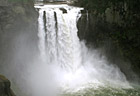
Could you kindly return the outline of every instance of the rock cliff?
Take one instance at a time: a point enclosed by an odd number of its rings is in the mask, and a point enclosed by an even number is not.
[[[38,13],[34,8],[34,2],[31,0],[0,0],[0,73],[8,77],[12,84],[13,85],[17,87],[18,86],[19,87],[20,82],[23,80],[23,76],[22,71],[23,71],[23,67],[27,65],[30,60],[35,56],[38,51],[37,45],[38,41],[37,32],[37,25]],[[1,96],[13,96],[11,95],[0,95]],[[16,93],[14,94],[22,96],[20,95],[22,94],[17,94],[17,91],[15,91]],[[8,80],[6,84],[10,84]],[[16,89],[12,89],[14,90],[17,90],[18,88]],[[11,85],[7,85],[5,86],[9,86]],[[8,94],[10,93],[6,93],[4,94]],[[21,84],[24,85],[26,84]],[[18,80],[17,78],[18,76]],[[0,91],[1,93],[1,89]]]
[[[4,76],[0,75],[0,96],[15,96],[15,95],[11,89],[10,86],[11,86],[10,81],[6,78]]]
[[[139,68],[140,70],[139,48],[140,44],[139,40],[140,36],[138,31],[139,29],[138,25],[140,20],[139,14],[140,12],[136,9],[139,9],[139,1],[134,1],[130,0],[130,2],[113,1],[109,1],[103,0],[104,1],[94,0],[78,0],[79,2],[75,5],[83,7],[86,9],[82,11],[82,15],[78,22],[78,26],[77,24],[79,30],[78,34],[81,40],[85,40],[89,46],[102,50],[102,53],[106,55],[110,63],[117,65],[130,81],[134,81],[139,82],[138,77],[140,77],[140,73]]]

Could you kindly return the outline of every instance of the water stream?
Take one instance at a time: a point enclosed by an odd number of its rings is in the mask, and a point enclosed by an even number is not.
[[[78,92],[81,90],[89,88],[91,90],[96,90],[96,88],[106,87],[110,88],[132,88],[127,81],[125,76],[120,70],[117,66],[112,65],[108,63],[105,56],[101,55],[99,51],[94,49],[89,49],[85,44],[83,41],[80,41],[77,35],[78,30],[77,27],[77,22],[78,20],[81,16],[81,12],[82,8],[75,7],[63,4],[64,5],[46,5],[40,6],[36,5],[35,8],[38,9],[39,14],[38,23],[38,35],[39,39],[38,46],[40,50],[40,58],[43,63],[49,66],[54,80],[57,84],[59,88],[60,88],[64,91],[71,92]],[[111,96],[109,95],[104,95],[107,96]],[[76,96],[78,95],[73,95]]]

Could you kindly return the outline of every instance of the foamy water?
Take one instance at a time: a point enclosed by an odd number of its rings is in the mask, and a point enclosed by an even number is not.
[[[82,88],[89,87],[95,87],[108,85],[112,86],[125,87],[130,87],[129,84],[126,79],[125,75],[121,72],[117,66],[109,65],[105,57],[106,56],[100,56],[100,52],[97,50],[92,49],[88,49],[84,42],[80,41],[77,35],[78,30],[77,27],[77,22],[81,15],[81,11],[84,8],[80,8],[66,5],[45,5],[43,6],[35,6],[35,8],[39,9],[39,17],[38,22],[39,26],[38,31],[39,42],[38,44],[40,51],[40,57],[44,64],[48,65],[51,71],[53,79],[57,84],[60,87],[65,90],[78,90]]]

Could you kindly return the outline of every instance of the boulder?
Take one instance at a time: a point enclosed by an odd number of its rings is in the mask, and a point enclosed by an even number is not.
[[[60,8],[60,9],[63,13],[67,13],[67,10],[63,8]]]
[[[0,76],[0,96],[15,96],[15,95],[11,89],[10,87],[11,85],[9,80],[5,77],[1,75]]]

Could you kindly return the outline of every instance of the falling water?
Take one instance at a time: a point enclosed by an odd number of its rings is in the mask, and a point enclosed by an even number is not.
[[[57,82],[60,86],[60,87],[75,88],[80,88],[80,86],[88,86],[86,85],[93,83],[91,84],[97,85],[114,84],[123,86],[123,84],[128,85],[127,81],[123,73],[122,74],[118,67],[111,65],[109,65],[105,57],[106,56],[100,56],[99,51],[87,48],[84,43],[80,41],[77,35],[78,30],[77,29],[77,22],[81,15],[80,11],[84,9],[82,8],[74,7],[66,5],[45,5],[43,6],[35,6],[38,10],[39,8],[39,12],[38,27],[39,25],[38,31],[39,41],[38,45],[40,50],[40,57],[45,64],[48,65],[52,66],[53,77],[54,77]]]

